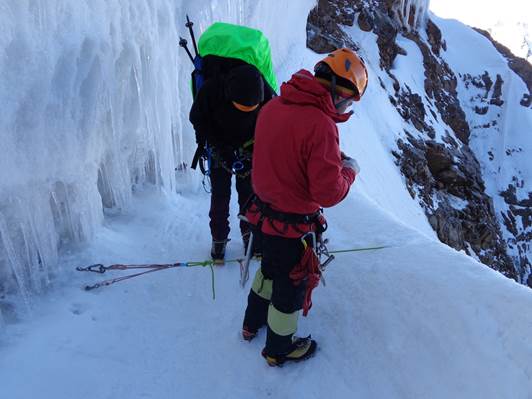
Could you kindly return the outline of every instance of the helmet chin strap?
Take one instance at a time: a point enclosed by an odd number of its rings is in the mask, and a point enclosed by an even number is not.
[[[354,100],[354,97],[350,98],[347,98],[342,100],[337,103],[335,101],[336,96],[337,98],[336,91],[336,77],[337,76],[333,75],[331,81],[331,96],[333,104],[338,112],[342,106],[348,102]],[[349,114],[353,114],[353,111],[349,111]]]
[[[331,96],[333,104],[338,111],[339,108],[335,101],[336,93],[336,77],[333,73],[332,75],[331,84]]]

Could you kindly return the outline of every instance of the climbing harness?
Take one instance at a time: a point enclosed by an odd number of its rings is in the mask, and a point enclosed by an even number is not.
[[[209,155],[215,163],[215,166],[220,166],[229,173],[239,178],[243,179],[248,177],[251,173],[251,169],[250,167],[246,169],[245,163],[248,163],[249,167],[251,165],[252,153],[244,150],[244,147],[239,148],[231,152],[231,156],[232,160],[228,163],[221,154],[212,148],[209,148],[210,153]]]
[[[249,177],[251,173],[251,168],[249,167],[246,171],[246,162],[250,166],[252,157],[250,152],[244,150],[250,141],[252,144],[252,139],[246,143],[242,147],[232,151],[231,155],[233,159],[231,163],[227,162],[223,158],[215,149],[207,144],[203,150],[203,154],[199,157],[198,162],[201,171],[203,175],[202,183],[204,190],[208,193],[212,193],[212,187],[209,181],[211,174],[212,167],[221,167],[229,173],[239,178],[243,179]]]
[[[249,213],[254,216],[258,216],[258,221],[257,228],[261,231],[263,223],[268,222],[272,229],[281,236],[285,235],[290,227],[299,234],[303,235],[310,231],[314,231],[319,234],[324,233],[327,229],[327,223],[323,215],[323,210],[321,209],[311,214],[297,214],[278,211],[274,210],[270,205],[262,201],[257,195],[253,195],[244,206],[242,213],[245,214]]]

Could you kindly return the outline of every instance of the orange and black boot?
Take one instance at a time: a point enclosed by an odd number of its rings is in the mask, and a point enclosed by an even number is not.
[[[242,331],[242,337],[245,341],[249,341],[253,340],[256,336],[258,331],[256,330],[254,330],[245,325],[244,324]]]
[[[262,355],[266,360],[269,366],[276,367],[281,367],[284,363],[289,361],[298,362],[309,359],[311,357],[315,354],[317,347],[316,341],[311,339],[310,334],[308,337],[302,338],[293,336],[292,340],[292,344],[288,353],[281,355],[270,355],[266,353],[266,348],[263,348]]]

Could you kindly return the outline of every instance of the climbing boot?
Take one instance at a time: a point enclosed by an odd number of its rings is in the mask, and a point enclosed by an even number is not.
[[[256,336],[257,334],[257,330],[253,330],[246,326],[243,326],[242,332],[242,336],[244,340],[249,341],[253,340]]]
[[[262,350],[262,355],[266,360],[269,366],[276,367],[281,367],[284,363],[289,361],[298,362],[308,359],[315,354],[317,347],[316,341],[311,339],[310,334],[308,337],[302,338],[294,336],[292,339],[292,344],[289,352],[283,355],[271,355],[267,354],[265,348]]]
[[[223,240],[215,240],[213,239],[212,243],[211,252],[211,256],[214,264],[217,265],[223,265],[224,263],[225,254],[226,246],[228,241],[227,239]]]

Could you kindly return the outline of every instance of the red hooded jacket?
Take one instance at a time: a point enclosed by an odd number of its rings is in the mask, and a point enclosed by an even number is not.
[[[355,179],[355,173],[352,169],[343,167],[340,152],[338,130],[335,123],[348,121],[350,114],[338,114],[328,90],[317,81],[311,73],[305,70],[301,70],[292,76],[291,80],[281,86],[281,95],[268,102],[262,109],[257,120],[253,158],[252,179],[254,191],[260,199],[277,211],[299,214],[311,214],[316,212],[322,207],[332,207],[341,201],[347,194],[351,185]],[[273,229],[270,223],[263,223],[262,232],[279,236],[279,229]],[[284,230],[282,236],[297,237],[301,236],[301,232]],[[248,215],[249,221],[254,222],[254,217]]]

